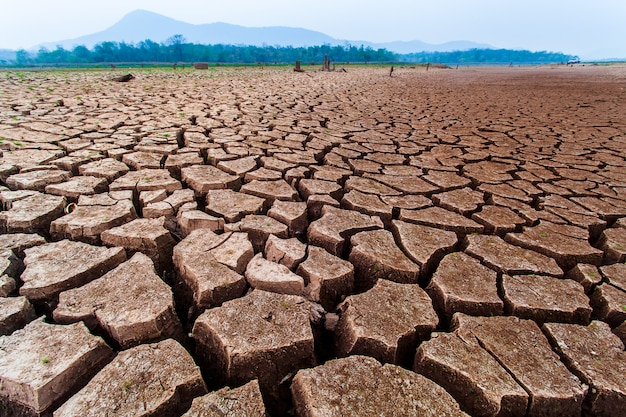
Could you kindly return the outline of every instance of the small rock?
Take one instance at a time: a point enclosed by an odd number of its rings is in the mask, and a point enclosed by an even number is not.
[[[7,275],[1,275],[0,278],[0,297],[7,297],[12,294],[16,290],[17,286],[15,280]]]
[[[112,78],[112,81],[123,83],[128,82],[136,78],[131,74],[130,73],[128,74],[117,77]]]

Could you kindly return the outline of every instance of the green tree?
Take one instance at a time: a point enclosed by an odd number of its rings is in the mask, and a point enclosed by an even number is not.
[[[16,51],[16,65],[20,67],[30,65],[32,62],[30,55],[27,51],[23,49],[20,49]]]
[[[167,39],[166,44],[171,47],[175,61],[183,61],[183,45],[187,42],[183,35],[179,34],[176,34]]]
[[[91,51],[85,46],[83,45],[79,45],[74,47],[71,53],[73,56],[73,62],[80,63],[86,63],[91,61],[92,57]]]

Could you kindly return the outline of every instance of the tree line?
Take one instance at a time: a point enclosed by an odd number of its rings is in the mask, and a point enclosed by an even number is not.
[[[490,49],[470,49],[472,50],[445,52],[420,52],[402,55],[399,59],[404,62],[417,63],[467,64],[541,64],[564,63],[576,57],[558,52],[549,52],[545,51],[537,52],[533,52],[526,50]]]
[[[278,46],[251,46],[218,44],[210,45],[197,44],[185,42],[181,36],[176,35],[164,43],[158,43],[151,40],[145,40],[136,44],[121,42],[104,42],[97,44],[91,49],[81,45],[68,50],[58,45],[53,51],[42,47],[35,55],[23,50],[17,51],[16,64],[22,66],[41,64],[85,64],[131,62],[135,63],[148,62],[180,63],[189,62],[234,63],[292,63],[299,60],[305,63],[313,62],[317,63],[322,62],[327,54],[333,61],[366,63],[383,62],[397,62],[397,55],[385,49],[375,49],[361,45],[360,47],[348,44],[335,46],[325,45],[304,47]]]
[[[303,64],[323,62],[326,55],[334,62],[351,63],[395,63],[399,62],[414,63],[471,64],[491,64],[554,63],[567,62],[572,56],[554,52],[534,52],[522,50],[493,49],[477,49],[449,52],[420,52],[408,54],[399,54],[383,49],[348,44],[335,46],[323,45],[304,47],[278,46],[251,46],[218,44],[206,45],[187,42],[182,35],[174,35],[164,42],[160,43],[147,39],[138,43],[115,42],[111,41],[98,43],[91,50],[82,44],[68,50],[59,45],[54,49],[41,48],[35,54],[22,49],[15,52],[15,61],[5,61],[5,64],[21,67],[49,65],[90,65],[104,63],[181,63],[199,62],[245,64],[264,63],[292,63],[300,60]]]

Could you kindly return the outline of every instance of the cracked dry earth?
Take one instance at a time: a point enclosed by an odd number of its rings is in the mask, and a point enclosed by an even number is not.
[[[465,68],[455,70],[399,68],[392,79],[385,68],[350,68],[348,72],[296,74],[289,69],[225,68],[203,72],[139,71],[130,83],[114,83],[110,72],[7,72],[0,77],[0,202],[0,414],[4,416],[455,416],[626,416],[626,66],[603,67]]]

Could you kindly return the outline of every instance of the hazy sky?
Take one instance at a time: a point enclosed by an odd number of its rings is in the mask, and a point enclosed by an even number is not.
[[[248,26],[292,26],[320,31],[338,39],[380,42],[399,40],[420,40],[430,43],[464,40],[490,44],[494,47],[557,51],[589,57],[626,57],[626,0],[388,0],[378,1],[356,0],[153,0],[0,0],[0,48],[31,48],[40,43],[69,39],[103,30],[117,22],[127,13],[137,9],[145,9],[190,23],[202,23],[223,22]]]

